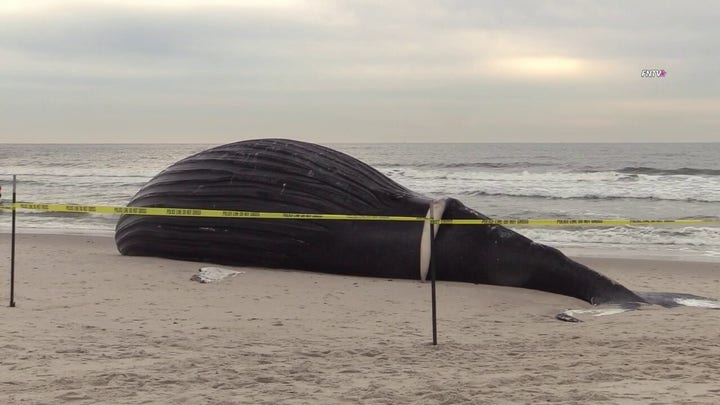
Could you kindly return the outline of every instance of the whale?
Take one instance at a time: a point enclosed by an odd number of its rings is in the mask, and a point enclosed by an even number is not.
[[[438,280],[442,280],[533,289],[573,297],[595,305],[609,303],[637,305],[654,301],[671,305],[676,302],[666,296],[635,293],[621,284],[566,256],[558,249],[536,242],[502,225],[429,225],[429,221],[379,221],[187,217],[122,215],[117,222],[115,235],[116,247],[122,255],[157,257],[229,265],[291,269],[344,275],[425,280],[432,261]],[[230,210],[303,214],[329,214],[424,217],[434,219],[491,219],[453,198],[433,198],[410,190],[354,157],[321,145],[289,139],[253,139],[214,147],[185,158],[171,165],[148,181],[127,204],[131,207],[179,207],[195,209]]]

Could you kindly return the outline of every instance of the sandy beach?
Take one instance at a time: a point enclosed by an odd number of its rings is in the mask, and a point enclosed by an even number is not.
[[[567,297],[522,289],[444,282],[438,282],[439,345],[431,346],[430,285],[414,281],[362,278],[254,268],[233,268],[245,272],[218,283],[200,284],[189,279],[204,264],[119,255],[111,237],[20,234],[17,239],[16,308],[9,308],[9,234],[0,235],[0,402],[9,404],[182,403],[190,404],[351,403],[373,404],[540,403],[720,403],[720,311],[681,307],[673,309],[651,307],[638,311],[589,319],[581,323],[565,323],[553,317],[566,308],[590,308],[589,304]],[[720,294],[720,263],[629,259],[577,258],[584,263],[635,290],[683,292],[719,298]]]

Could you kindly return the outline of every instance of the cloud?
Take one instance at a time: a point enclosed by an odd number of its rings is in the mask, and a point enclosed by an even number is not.
[[[642,114],[691,114],[700,122],[715,123],[709,116],[720,88],[716,72],[720,62],[720,29],[716,25],[720,12],[711,2],[665,2],[661,4],[581,1],[553,2],[432,1],[428,0],[370,1],[158,1],[7,1],[0,4],[0,139],[28,130],[29,117],[47,116],[53,131],[62,134],[105,131],[149,134],[160,133],[194,134],[212,132],[221,138],[240,130],[277,135],[301,132],[310,136],[388,140],[379,132],[404,140],[430,140],[450,131],[455,140],[477,140],[477,132],[502,133],[498,139],[528,139],[528,130],[538,138],[561,135],[563,140],[579,128],[597,128],[587,132],[598,136],[603,131],[638,132],[628,112],[641,110],[644,99],[675,106],[680,99],[684,108],[646,109]],[[669,73],[666,79],[640,79],[641,68],[665,68]],[[61,117],[82,117],[97,124],[84,126]],[[37,125],[33,134],[51,133],[50,125]],[[641,124],[650,129],[654,124],[650,118]]]

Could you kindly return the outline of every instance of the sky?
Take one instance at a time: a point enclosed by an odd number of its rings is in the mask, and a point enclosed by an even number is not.
[[[0,0],[0,143],[221,143],[264,137],[283,137],[323,143],[356,142],[718,142],[720,138],[720,10],[716,1],[550,1],[414,0],[372,1],[276,0],[95,0]],[[664,77],[641,77],[644,69],[666,72]]]

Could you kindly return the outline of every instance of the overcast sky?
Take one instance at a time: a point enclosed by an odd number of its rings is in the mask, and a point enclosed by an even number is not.
[[[185,142],[218,143],[261,137],[281,137],[323,142],[627,142],[720,141],[720,5],[714,1],[476,1],[402,0],[397,1],[209,0],[133,0],[97,1],[1,0],[0,5],[0,142]],[[641,69],[665,69],[664,78],[641,78]]]

